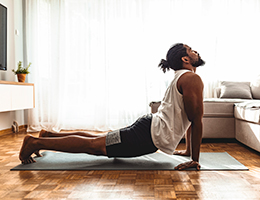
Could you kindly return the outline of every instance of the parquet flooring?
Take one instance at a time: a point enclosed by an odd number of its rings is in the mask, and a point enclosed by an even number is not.
[[[18,157],[21,144],[25,133],[0,136],[0,199],[38,199],[69,199],[73,200],[78,199],[89,199],[93,200],[98,199],[136,199],[145,199],[149,200],[158,199],[171,199],[186,200],[201,199],[205,200],[232,199],[260,199],[260,154],[250,149],[239,143],[203,143],[201,148],[202,152],[227,152],[250,169],[249,171],[10,171],[10,169],[20,163]],[[183,143],[179,145],[178,149],[185,148]],[[36,136],[39,134],[32,134]]]

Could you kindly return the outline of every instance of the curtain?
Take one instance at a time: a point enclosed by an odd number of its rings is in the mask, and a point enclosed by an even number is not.
[[[197,73],[201,76],[205,86],[204,97],[212,97],[214,87],[218,84],[219,80],[245,80],[250,78],[259,71],[253,58],[257,58],[259,53],[258,47],[260,43],[258,20],[260,16],[260,0],[254,0],[184,0],[72,0],[24,0],[24,12],[25,58],[26,62],[32,62],[31,73],[28,81],[35,83],[36,101],[36,108],[29,112],[29,131],[37,131],[43,128],[55,131],[63,129],[83,129],[103,131],[112,130],[131,124],[140,116],[149,112],[149,102],[161,100],[168,85],[174,75],[173,71],[164,73],[157,67],[161,58],[165,58],[167,52],[171,45],[178,42],[187,44],[199,52],[202,58],[206,61],[206,65],[198,69]]]

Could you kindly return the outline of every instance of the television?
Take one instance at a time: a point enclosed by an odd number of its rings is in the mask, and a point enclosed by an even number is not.
[[[7,8],[4,6],[0,4],[0,70],[7,70]]]

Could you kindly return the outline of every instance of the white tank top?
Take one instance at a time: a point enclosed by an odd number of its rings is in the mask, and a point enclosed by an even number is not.
[[[182,138],[189,127],[191,123],[188,118],[184,109],[183,95],[179,93],[177,86],[177,82],[181,75],[187,72],[192,72],[189,70],[183,69],[185,70],[178,70],[175,72],[175,76],[173,80],[167,89],[164,97],[158,109],[158,112],[153,115],[151,126],[151,133],[154,144],[157,148],[166,153],[172,155],[177,146]]]

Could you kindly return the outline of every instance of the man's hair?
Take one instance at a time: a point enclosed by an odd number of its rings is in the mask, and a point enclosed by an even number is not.
[[[168,51],[166,58],[166,60],[162,59],[159,65],[157,66],[160,67],[163,71],[164,73],[171,68],[172,69],[176,71],[177,70],[179,70],[183,68],[182,62],[181,58],[185,56],[188,56],[186,47],[182,43],[178,43],[174,45],[173,45]]]

